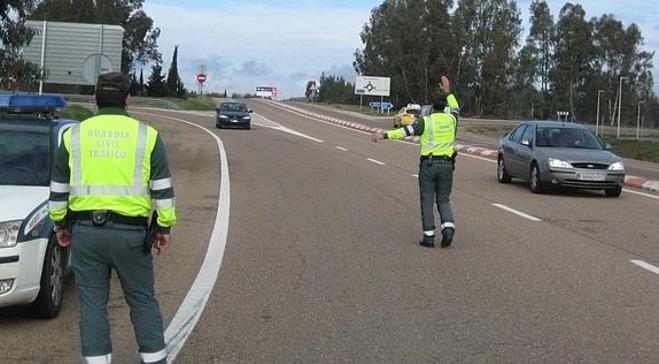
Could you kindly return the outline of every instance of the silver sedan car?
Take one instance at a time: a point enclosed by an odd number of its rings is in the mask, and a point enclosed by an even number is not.
[[[604,190],[608,197],[620,197],[625,178],[625,171],[622,158],[612,153],[590,130],[579,124],[548,121],[527,121],[521,123],[500,140],[498,150],[498,161],[497,178],[500,183],[509,183],[512,177],[520,178],[529,182],[531,191],[535,193],[541,193],[552,187],[563,187],[581,189]]]

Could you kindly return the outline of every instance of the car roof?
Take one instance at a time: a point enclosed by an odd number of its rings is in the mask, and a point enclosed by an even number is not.
[[[568,128],[587,129],[584,125],[576,123],[570,122],[563,122],[548,120],[528,120],[520,122],[525,124],[535,125],[538,127],[564,128]]]
[[[225,105],[242,105],[246,106],[247,105],[243,102],[235,101],[228,101],[226,102],[222,102],[220,105],[220,106]]]

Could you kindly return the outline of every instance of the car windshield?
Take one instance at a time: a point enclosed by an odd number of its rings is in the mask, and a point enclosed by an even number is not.
[[[586,129],[563,127],[538,127],[536,134],[536,146],[541,147],[564,148],[574,148],[600,150],[604,149],[602,143],[594,136],[592,132]]]
[[[243,104],[233,103],[229,103],[231,104],[223,104],[221,107],[221,111],[230,112],[247,112],[247,107]]]
[[[26,131],[6,130],[0,129],[0,185],[49,186],[50,175],[49,136],[47,132],[32,130]]]

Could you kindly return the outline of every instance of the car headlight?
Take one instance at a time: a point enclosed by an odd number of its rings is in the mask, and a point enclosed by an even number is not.
[[[250,120],[251,119],[250,116],[245,116],[241,119],[246,120]]]
[[[549,161],[549,166],[553,168],[573,168],[571,164],[565,161],[558,159],[549,158],[548,163]]]
[[[622,171],[624,170],[624,166],[623,162],[616,162],[609,166],[608,170],[615,171]]]
[[[12,221],[0,222],[0,248],[6,248],[15,246],[17,242],[18,235],[22,221],[23,220]]]
[[[228,116],[224,115],[219,115],[219,118],[222,119],[228,119]]]

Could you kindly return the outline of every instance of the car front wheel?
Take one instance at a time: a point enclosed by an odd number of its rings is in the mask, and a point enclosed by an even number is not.
[[[499,156],[498,160],[497,175],[497,179],[499,183],[508,183],[511,181],[511,177],[508,173],[506,169],[504,161],[503,156]]]
[[[37,298],[31,307],[31,311],[35,316],[43,318],[55,318],[60,312],[63,294],[65,261],[65,249],[60,247],[53,236],[49,241],[45,256],[41,277],[40,289]]]
[[[543,182],[542,182],[539,169],[536,163],[534,163],[531,168],[530,176],[529,180],[531,193],[540,194],[544,192],[543,187]]]

